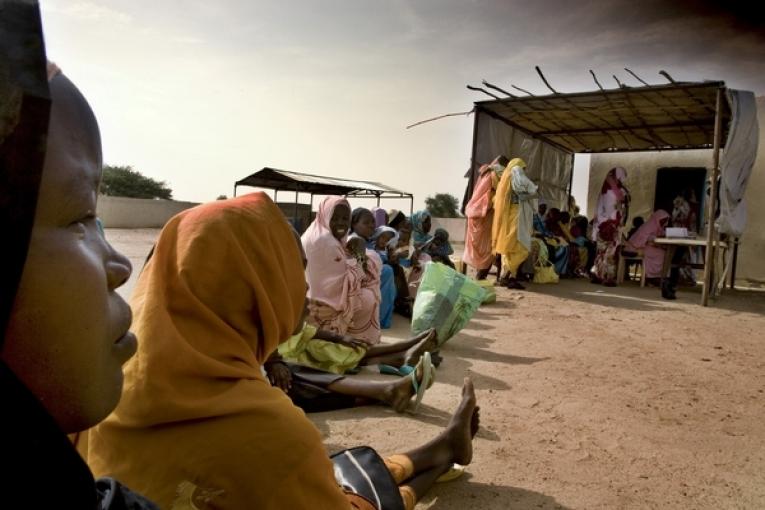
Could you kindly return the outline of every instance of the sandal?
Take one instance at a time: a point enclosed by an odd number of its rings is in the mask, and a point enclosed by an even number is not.
[[[454,480],[462,476],[465,470],[465,466],[455,463],[448,470],[436,479],[436,483],[446,482]]]
[[[435,370],[432,364],[430,352],[425,352],[415,368],[410,374],[411,381],[416,395],[413,412],[417,412],[425,392],[433,383],[435,374]],[[417,368],[422,364],[422,379],[419,383],[417,380]]]
[[[382,374],[389,375],[406,376],[413,372],[415,368],[407,365],[404,365],[398,368],[390,365],[384,364],[379,364],[378,367],[380,373]]]

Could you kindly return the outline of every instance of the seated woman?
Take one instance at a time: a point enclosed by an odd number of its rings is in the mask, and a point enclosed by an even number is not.
[[[375,265],[380,266],[379,285],[380,302],[379,307],[379,324],[382,329],[389,329],[392,324],[392,319],[397,293],[394,271],[392,266],[381,259],[374,247],[374,242],[372,238],[375,232],[375,219],[370,210],[363,208],[358,208],[353,210],[351,218],[351,229],[354,234],[362,238],[366,244],[366,257],[374,260]]]
[[[306,275],[308,283],[309,311],[309,322],[320,328],[341,335],[351,335],[371,346],[380,342],[380,281],[381,263],[378,257],[368,257],[362,244],[347,240],[351,219],[350,205],[343,197],[328,196],[320,204],[316,217],[301,238],[307,257]]]
[[[534,236],[542,240],[547,248],[550,262],[554,264],[555,272],[559,275],[566,275],[568,260],[568,242],[565,238],[559,224],[560,212],[558,208],[552,208],[547,211],[543,220],[541,215],[537,214],[534,215]]]
[[[411,318],[412,314],[412,306],[413,298],[410,297],[405,268],[399,258],[399,252],[397,251],[398,233],[393,227],[383,226],[376,228],[368,245],[368,247],[376,252],[382,261],[384,265],[390,266],[393,272],[396,292],[394,303],[393,311],[407,318]]]
[[[131,323],[130,309],[116,291],[129,278],[132,268],[127,258],[115,251],[98,231],[95,214],[102,167],[102,151],[98,124],[89,104],[74,85],[53,64],[46,65],[37,3],[5,2],[0,17],[0,135],[0,219],[4,234],[0,292],[0,388],[4,412],[0,427],[5,440],[2,450],[3,475],[0,479],[3,508],[51,508],[117,510],[157,510],[155,505],[112,479],[95,479],[66,436],[88,429],[106,417],[118,403],[123,385],[122,365],[136,352],[136,337],[128,331]]]
[[[96,473],[111,473],[131,482],[165,508],[215,508],[219,510],[323,508],[329,509],[376,508],[372,503],[339,486],[318,430],[280,389],[271,387],[259,368],[280,341],[301,329],[306,290],[298,247],[280,209],[263,193],[253,193],[234,199],[207,203],[179,214],[164,226],[153,257],[145,266],[133,292],[135,330],[142,339],[137,358],[126,366],[124,401],[106,421],[91,431],[87,460]],[[390,476],[400,485],[395,494],[408,510],[453,463],[468,464],[472,457],[472,438],[479,424],[473,385],[466,378],[462,400],[445,431],[425,445],[387,459]],[[334,231],[343,230],[333,222]],[[331,217],[326,209],[319,214]]]
[[[398,239],[395,250],[399,261],[399,265],[404,268],[410,299],[415,300],[424,271],[424,265],[431,261],[430,256],[420,250],[413,247],[412,240],[412,225],[409,220],[405,219],[399,223],[398,234]]]
[[[647,221],[638,228],[627,241],[624,246],[624,250],[643,255],[643,269],[646,279],[650,279],[657,283],[662,276],[662,271],[665,249],[662,247],[653,243],[653,240],[664,235],[665,229],[669,221],[670,217],[669,213],[661,209],[654,212]]]
[[[432,239],[432,235],[430,233],[432,226],[432,222],[430,213],[424,209],[413,214],[411,218],[412,230],[412,239],[415,248],[420,248]]]
[[[454,252],[449,240],[449,232],[442,228],[437,228],[434,232],[433,236],[429,242],[423,247],[423,251],[429,255],[434,262],[439,262],[455,269],[455,266],[450,257]]]
[[[586,245],[587,239],[577,224],[573,222],[570,215],[566,210],[560,213],[558,225],[563,236],[569,245],[567,269],[570,276],[577,277],[588,277],[587,270],[587,265],[588,253]]]

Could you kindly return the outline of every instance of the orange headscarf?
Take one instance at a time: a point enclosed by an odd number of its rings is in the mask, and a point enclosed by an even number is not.
[[[263,192],[229,200],[212,202],[180,213],[166,224],[134,290],[131,302],[135,315],[133,329],[140,341],[137,355],[126,365],[124,395],[114,414],[90,431],[87,460],[96,474],[113,476],[166,508],[186,508],[184,501],[190,498],[201,509],[206,498],[215,509],[323,507],[325,501],[328,508],[348,506],[334,480],[332,468],[317,430],[280,390],[271,387],[261,373],[260,366],[281,340],[290,337],[302,315],[306,290],[300,254],[292,231],[278,208]]]

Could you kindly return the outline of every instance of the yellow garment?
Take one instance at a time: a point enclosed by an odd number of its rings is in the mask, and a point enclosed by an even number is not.
[[[529,252],[524,246],[519,243],[513,248],[513,251],[508,255],[502,255],[502,270],[504,275],[508,273],[514,276],[517,276],[517,270],[523,263],[527,259]]]
[[[367,352],[362,348],[354,348],[325,340],[313,339],[317,331],[316,327],[306,323],[302,331],[279,345],[278,350],[280,355],[287,361],[315,369],[342,375],[348,370],[355,368]]]
[[[264,193],[254,193],[230,200],[211,202],[183,212],[171,219],[160,234],[152,256],[141,273],[131,299],[134,315],[133,330],[139,339],[138,354],[126,365],[123,398],[114,413],[89,433],[88,460],[96,476],[112,475],[163,508],[182,507],[188,494],[197,507],[236,510],[251,508],[264,510],[289,508],[348,509],[349,503],[335,481],[332,467],[318,431],[280,389],[271,387],[261,372],[261,365],[276,348],[280,340],[291,336],[303,313],[306,290],[301,259],[294,235],[279,209]]]
[[[512,188],[511,177],[511,169],[517,165],[525,169],[526,165],[521,158],[515,158],[509,162],[504,171],[497,187],[497,191],[494,198],[494,216],[492,230],[492,246],[494,252],[510,257],[511,253],[517,251],[516,247],[520,244],[518,240],[518,224],[520,205],[511,203]]]

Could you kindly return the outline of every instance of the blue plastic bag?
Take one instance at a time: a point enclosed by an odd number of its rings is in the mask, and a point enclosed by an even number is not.
[[[418,290],[413,309],[413,317],[411,327],[412,334],[416,335],[432,327],[436,329],[438,337],[439,345],[443,344],[467,324],[486,296],[486,291],[473,280],[443,264],[431,262],[427,264]]]

